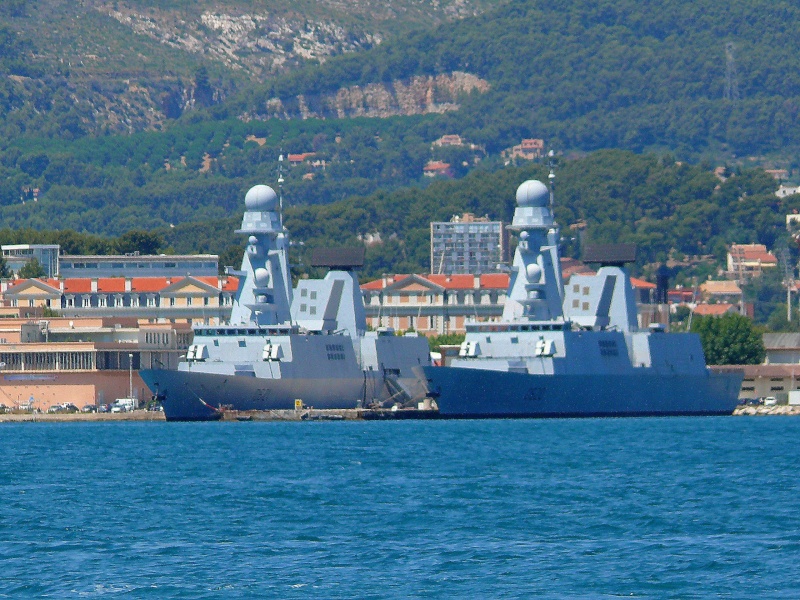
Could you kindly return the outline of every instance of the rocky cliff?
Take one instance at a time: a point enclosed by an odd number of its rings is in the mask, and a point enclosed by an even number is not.
[[[251,118],[329,118],[384,117],[433,113],[439,113],[459,108],[458,100],[461,95],[475,91],[484,93],[489,87],[487,82],[474,75],[460,72],[434,76],[420,76],[384,84],[373,84],[343,88],[331,95],[300,96],[284,102],[279,99],[271,99],[259,114],[245,116]]]

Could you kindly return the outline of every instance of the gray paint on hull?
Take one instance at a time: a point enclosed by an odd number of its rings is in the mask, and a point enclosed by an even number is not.
[[[731,414],[736,407],[741,378],[740,374],[719,374],[710,372],[703,374],[666,376],[662,374],[646,373],[627,375],[532,375],[476,369],[461,369],[446,367],[423,367],[430,391],[437,403],[441,417],[550,417]]]
[[[285,379],[263,379],[254,377],[165,370],[150,370],[139,373],[147,384],[160,397],[167,420],[198,420],[219,418],[221,408],[229,407],[235,410],[282,410],[295,408],[295,399],[303,400],[304,405],[320,409],[355,408],[364,396],[364,378],[313,379],[307,378]]]

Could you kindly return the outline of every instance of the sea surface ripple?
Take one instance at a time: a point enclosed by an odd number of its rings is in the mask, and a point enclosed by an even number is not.
[[[0,597],[265,598],[709,598],[800,598],[800,579],[795,576],[800,556],[800,487],[795,450],[800,439],[800,420],[789,417],[731,417],[556,420],[269,423],[50,423],[0,425]]]

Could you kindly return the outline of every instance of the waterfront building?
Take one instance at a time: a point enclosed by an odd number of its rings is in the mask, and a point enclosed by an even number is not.
[[[40,317],[36,318],[5,318],[0,321],[0,404],[10,409],[35,409],[45,412],[53,405],[71,403],[80,408],[88,404],[93,405],[111,403],[117,398],[129,397],[132,384],[134,397],[143,406],[151,395],[137,374],[139,368],[175,368],[192,341],[192,330],[188,324],[151,324],[128,318],[86,318]]]
[[[124,255],[61,255],[59,244],[16,244],[0,246],[2,254],[11,270],[16,273],[28,262],[35,259],[41,264],[47,278],[118,277],[177,277],[181,276],[212,277],[219,273],[219,256],[210,254],[186,255],[141,255],[137,252]]]
[[[365,304],[367,322],[372,328],[389,327],[403,331],[412,329],[427,335],[438,335],[450,333],[464,333],[465,321],[471,318],[482,320],[498,319],[502,314],[509,278],[506,273],[478,275],[397,275],[384,277],[361,286]]]
[[[431,273],[440,274],[477,274],[496,273],[501,269],[503,264],[508,262],[508,236],[502,221],[491,221],[486,217],[476,217],[469,212],[459,216],[453,216],[449,222],[434,222],[430,223]]]
[[[14,280],[0,283],[0,299],[5,307],[36,307],[50,309],[65,317],[130,317],[154,323],[163,322],[175,322],[216,324],[229,320],[234,296],[238,287],[238,279],[234,277],[207,276],[203,277],[130,277]]]
[[[210,254],[192,255],[143,255],[133,253],[124,255],[63,255],[59,257],[58,274],[64,279],[83,278],[116,277],[217,277],[218,271],[219,256]]]
[[[390,327],[399,331],[414,330],[425,335],[438,335],[465,332],[465,324],[467,320],[488,321],[499,320],[503,313],[510,277],[505,272],[479,275],[464,274],[444,275],[388,275],[361,285],[368,325],[373,328]],[[667,307],[655,304],[655,284],[631,277],[639,313],[639,326],[645,328],[656,321],[667,325],[669,316]],[[562,259],[562,264],[568,267],[564,285],[569,285],[568,277],[574,274],[595,274],[586,265],[574,259]]]
[[[15,244],[13,245],[1,245],[0,249],[8,267],[15,275],[27,263],[34,259],[39,262],[43,268],[47,277],[55,277],[59,276],[59,256],[60,246],[56,244]]]

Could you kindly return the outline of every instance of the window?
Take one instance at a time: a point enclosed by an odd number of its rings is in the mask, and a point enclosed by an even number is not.
[[[102,295],[98,297],[98,306],[103,308],[107,306],[107,296],[103,295]]]
[[[176,303],[176,299],[174,297],[170,297],[172,298],[169,298],[169,305],[170,307],[174,307]]]
[[[156,305],[156,297],[150,294],[147,298],[147,306],[150,307],[155,307]]]
[[[192,306],[193,302],[193,298],[191,297],[187,297],[186,300],[186,306]]]
[[[208,297],[204,297],[203,300],[203,305],[205,306],[209,306],[210,302],[210,298]]]
[[[91,298],[87,296],[82,298],[82,306],[83,308],[87,308],[91,307]]]
[[[122,307],[123,305],[123,297],[120,295],[116,295],[114,301],[115,308],[116,307]]]

